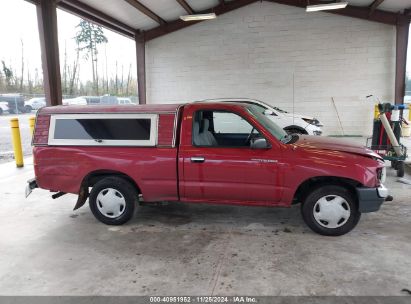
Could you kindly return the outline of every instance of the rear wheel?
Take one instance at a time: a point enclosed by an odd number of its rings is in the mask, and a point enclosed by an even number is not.
[[[137,199],[137,192],[134,186],[125,179],[117,177],[108,177],[101,180],[94,185],[89,196],[89,202],[90,208],[94,216],[100,221],[109,225],[122,225],[131,219],[134,213],[135,206]]]
[[[24,108],[24,109],[26,113],[30,113],[32,111],[32,107],[28,105],[27,104]]]
[[[0,115],[4,114],[3,113],[3,109],[0,108]]]
[[[314,231],[322,235],[333,236],[338,236],[349,232],[356,226],[360,218],[361,214],[358,209],[355,199],[348,189],[342,186],[332,185],[326,185],[313,190],[307,197],[301,207],[302,216],[306,224]]]

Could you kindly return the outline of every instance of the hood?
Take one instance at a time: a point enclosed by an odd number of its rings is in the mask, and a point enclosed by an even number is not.
[[[294,118],[292,117],[296,118],[305,119],[309,119],[311,120],[315,118],[310,116],[297,114],[287,113],[283,113],[281,114],[287,117]]]
[[[382,157],[373,151],[360,144],[353,143],[347,140],[336,138],[325,137],[317,136],[299,135],[299,138],[293,145],[299,148],[308,149],[316,149],[337,151],[355,154],[367,157],[377,158],[382,160]]]

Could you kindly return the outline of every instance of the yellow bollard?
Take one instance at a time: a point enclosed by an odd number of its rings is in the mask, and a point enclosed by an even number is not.
[[[35,120],[35,117],[33,116],[29,118],[29,121],[30,133],[32,137],[34,133]]]
[[[378,105],[377,103],[374,108],[374,119],[378,119],[380,114],[379,112]]]
[[[12,136],[12,140],[16,165],[18,167],[22,167],[24,166],[22,149],[20,131],[18,118],[14,118],[10,120]]]

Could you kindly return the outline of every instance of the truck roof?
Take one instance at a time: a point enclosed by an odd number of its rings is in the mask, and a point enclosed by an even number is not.
[[[110,104],[104,105],[92,104],[94,105],[72,105],[68,106],[64,105],[54,106],[41,108],[39,111],[39,114],[66,114],[89,113],[173,113],[177,112],[178,108],[185,104],[159,104],[137,105],[114,105]]]

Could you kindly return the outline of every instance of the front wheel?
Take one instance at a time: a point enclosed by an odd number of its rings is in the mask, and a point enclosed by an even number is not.
[[[332,185],[326,185],[318,188],[312,191],[307,197],[301,207],[302,216],[306,224],[314,231],[322,235],[333,236],[339,236],[347,233],[353,229],[357,224],[361,216],[361,214],[358,209],[355,199],[348,189],[342,186]]]
[[[302,129],[294,128],[290,128],[288,129],[284,129],[286,133],[290,135],[291,134],[297,134],[304,135],[308,134],[306,132],[301,130]]]
[[[405,165],[403,161],[398,161],[396,167],[397,173],[397,177],[404,177],[405,171]]]
[[[117,177],[108,177],[101,180],[94,185],[89,196],[89,206],[94,216],[100,221],[108,225],[122,225],[131,219],[134,213],[137,197],[137,192],[134,186],[125,179]]]

